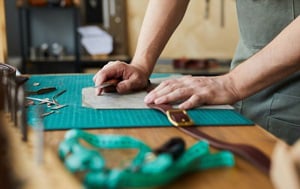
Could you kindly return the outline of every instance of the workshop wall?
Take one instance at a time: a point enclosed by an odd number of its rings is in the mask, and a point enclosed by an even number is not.
[[[221,26],[221,0],[210,0],[210,11],[209,18],[205,20],[205,0],[191,0],[186,14],[182,22],[173,35],[163,52],[161,58],[179,58],[183,57],[194,58],[232,58],[237,44],[239,35],[238,30],[236,11],[236,3],[232,0],[224,0],[225,4],[225,8],[224,27]],[[148,0],[127,0],[128,27],[129,47],[129,54],[133,56],[136,46],[137,40],[145,11],[147,6]]]
[[[220,22],[220,4],[221,0],[210,0],[210,14],[208,19],[205,19],[205,0],[191,0],[189,7],[181,25],[178,27],[162,54],[161,58],[179,58],[183,57],[196,58],[204,58],[208,57],[221,58],[230,58],[233,56],[238,39],[238,30],[236,12],[236,4],[234,0],[224,0],[225,4],[225,27],[221,27]],[[134,53],[140,29],[143,19],[145,10],[147,6],[148,0],[127,0],[127,11],[128,33],[128,37],[129,55],[133,55]],[[7,27],[7,45],[9,56],[20,56],[19,37],[19,24],[17,8],[15,6],[15,1],[5,1],[5,7],[7,16],[7,23],[11,23],[5,27]],[[66,40],[72,38],[72,36],[67,36]],[[74,44],[68,41],[69,45]],[[0,14],[5,13],[0,10]],[[5,17],[0,16],[0,20]],[[54,21],[56,17],[51,17]],[[65,38],[65,35],[60,37]],[[4,2],[3,0],[0,0],[0,2]],[[57,32],[61,34],[62,32]]]

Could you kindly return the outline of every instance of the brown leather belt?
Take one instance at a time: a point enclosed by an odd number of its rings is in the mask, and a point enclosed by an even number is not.
[[[252,164],[256,166],[265,173],[268,174],[270,169],[270,158],[263,153],[263,152],[256,148],[252,146],[244,144],[236,144],[222,141],[211,136],[199,130],[195,127],[193,122],[185,110],[175,109],[170,105],[164,104],[156,105],[158,104],[148,104],[148,107],[158,110],[166,114],[170,122],[180,130],[197,139],[204,139],[208,141],[212,147],[224,150],[228,150],[250,162]]]

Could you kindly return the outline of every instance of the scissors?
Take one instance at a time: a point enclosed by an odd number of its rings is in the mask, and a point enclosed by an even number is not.
[[[30,97],[26,97],[26,99],[36,101],[43,103],[48,103],[52,105],[56,105],[56,103],[48,98],[41,99],[41,98]]]
[[[45,98],[41,99],[41,98],[30,97],[26,97],[26,99],[40,102],[40,104],[45,104],[46,102],[49,107],[52,105],[56,105],[50,109],[53,110],[57,110],[67,106],[66,104],[59,104],[57,100],[55,99],[67,91],[65,90],[63,90],[52,97],[51,100],[49,98]]]

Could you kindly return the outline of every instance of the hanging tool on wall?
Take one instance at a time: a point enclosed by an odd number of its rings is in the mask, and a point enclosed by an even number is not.
[[[220,4],[220,24],[222,28],[225,26],[225,0],[219,0],[221,1]]]
[[[206,0],[205,3],[205,13],[204,18],[207,19],[209,18],[210,10],[210,0]]]

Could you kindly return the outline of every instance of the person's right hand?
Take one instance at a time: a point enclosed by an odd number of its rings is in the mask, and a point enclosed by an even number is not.
[[[149,75],[146,70],[137,66],[120,61],[110,61],[110,62],[97,72],[93,78],[95,85],[99,85],[106,81],[113,79],[117,79],[121,81],[116,85],[116,91],[119,93],[129,93],[135,91],[141,90],[147,87],[148,83],[148,79]],[[101,94],[103,89],[96,88],[96,94],[99,95]]]

